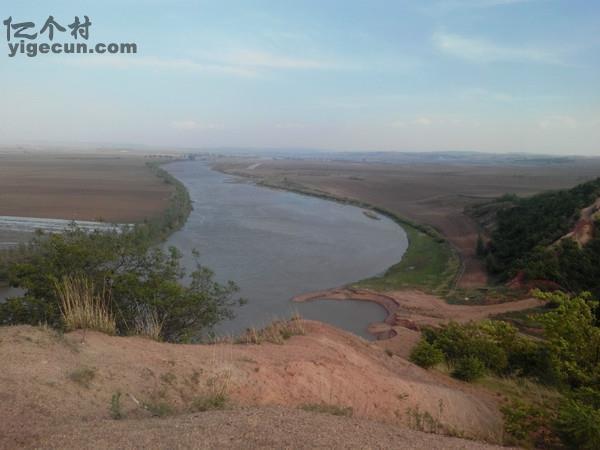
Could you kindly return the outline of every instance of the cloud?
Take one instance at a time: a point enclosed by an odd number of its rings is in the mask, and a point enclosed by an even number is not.
[[[538,127],[543,130],[555,130],[559,129],[564,130],[564,129],[571,130],[576,129],[579,125],[578,121],[574,118],[570,116],[560,115],[553,115],[540,120],[538,123]]]
[[[547,50],[523,47],[519,48],[498,45],[485,40],[466,37],[458,35],[438,32],[434,34],[432,39],[434,44],[440,51],[459,58],[474,62],[484,63],[493,62],[531,62],[535,63],[565,65],[558,56]]]
[[[203,123],[193,120],[182,120],[171,122],[171,127],[178,130],[188,131],[197,130],[205,131],[210,130],[221,130],[225,128],[222,124]]]

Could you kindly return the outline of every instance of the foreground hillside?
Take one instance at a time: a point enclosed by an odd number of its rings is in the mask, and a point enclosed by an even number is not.
[[[293,336],[281,344],[259,344],[172,345],[135,337],[113,337],[98,333],[80,331],[64,335],[39,327],[20,326],[0,328],[0,359],[4,362],[0,378],[0,447],[87,448],[97,446],[118,448],[179,447],[298,447],[313,442],[320,447],[423,448],[485,448],[482,444],[414,431],[423,430],[496,442],[502,440],[502,420],[495,399],[479,389],[424,370],[397,356],[390,356],[375,345],[321,323],[301,322],[305,335]]]

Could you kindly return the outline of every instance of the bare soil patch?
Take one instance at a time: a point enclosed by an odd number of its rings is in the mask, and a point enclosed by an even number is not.
[[[47,329],[24,326],[0,328],[0,359],[3,363],[0,379],[0,447],[77,447],[86,441],[88,431],[100,441],[110,439],[114,430],[116,442],[130,443],[147,430],[150,436],[165,437],[165,432],[174,433],[151,416],[160,414],[189,431],[196,422],[200,427],[203,420],[188,417],[196,399],[225,375],[227,380],[227,407],[276,406],[296,409],[308,404],[326,404],[352,409],[353,420],[372,420],[393,425],[400,432],[408,425],[414,425],[415,414],[431,416],[429,425],[439,431],[494,442],[502,440],[502,420],[496,398],[482,389],[420,368],[400,357],[387,355],[379,346],[323,324],[304,321],[306,335],[292,337],[283,344],[242,345],[238,344],[188,345],[165,344],[138,337],[113,337],[94,332],[76,332],[61,336]],[[128,425],[106,424],[112,414],[112,402],[116,393],[120,393],[119,410]],[[264,428],[265,445],[270,445],[268,429],[278,434],[276,421]],[[258,430],[251,439],[261,439]],[[234,445],[239,435],[230,436]],[[240,425],[250,433],[248,425]],[[95,433],[96,424],[102,425]]]
[[[107,222],[128,223],[141,221],[159,216],[168,204],[172,188],[157,177],[152,172],[145,164],[149,159],[140,156],[113,154],[89,154],[81,155],[73,154],[25,153],[0,153],[0,216],[9,216],[82,220],[102,220]]]

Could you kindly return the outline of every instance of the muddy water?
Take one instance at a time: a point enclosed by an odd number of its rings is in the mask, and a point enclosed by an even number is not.
[[[368,338],[366,330],[369,323],[381,321],[386,317],[385,310],[378,305],[365,302],[320,301],[303,304],[291,303],[289,298],[301,293],[339,286],[370,276],[379,274],[400,260],[407,246],[406,234],[398,225],[385,217],[375,220],[366,216],[361,209],[324,200],[256,186],[245,181],[210,170],[202,161],[173,163],[164,167],[185,184],[194,202],[194,210],[183,229],[171,236],[168,243],[188,252],[194,248],[200,251],[201,261],[215,271],[219,280],[233,279],[241,288],[240,295],[249,301],[246,305],[236,310],[236,318],[219,326],[217,333],[238,333],[248,327],[264,325],[276,317],[287,317],[295,310],[307,318],[324,321]],[[184,256],[187,267],[194,266],[190,254]]]

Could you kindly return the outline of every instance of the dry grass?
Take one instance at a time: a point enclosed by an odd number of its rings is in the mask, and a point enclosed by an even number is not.
[[[194,412],[202,412],[212,410],[224,409],[227,404],[229,389],[231,378],[231,370],[225,370],[208,379],[206,383],[206,391],[194,399],[191,406],[191,410]]]
[[[68,374],[68,378],[72,381],[86,388],[89,388],[92,381],[95,378],[96,370],[92,368],[85,367],[81,367],[72,371]]]
[[[78,277],[65,277],[59,282],[55,282],[55,289],[60,301],[60,309],[67,332],[78,329],[89,329],[98,331],[113,335],[116,334],[116,322],[110,308],[111,293],[104,285],[101,292],[97,293],[93,282],[82,275]]]
[[[236,339],[235,343],[248,344],[259,344],[267,342],[282,345],[285,341],[293,336],[304,335],[305,331],[301,317],[295,314],[290,320],[275,320],[268,325],[261,329],[254,328],[250,328],[243,334]]]
[[[156,310],[149,308],[144,308],[139,310],[135,318],[133,326],[133,333],[136,335],[150,338],[157,341],[162,341],[162,330],[164,322],[164,319],[160,318],[158,313]]]
[[[322,403],[315,404],[306,404],[301,406],[300,409],[311,412],[315,412],[337,416],[352,417],[353,413],[353,408],[338,405]]]
[[[229,394],[232,378],[232,361],[231,346],[227,345],[213,346],[209,366],[220,369],[207,379],[201,393],[192,400],[190,407],[191,412],[201,412],[215,410],[225,409],[229,400]]]

